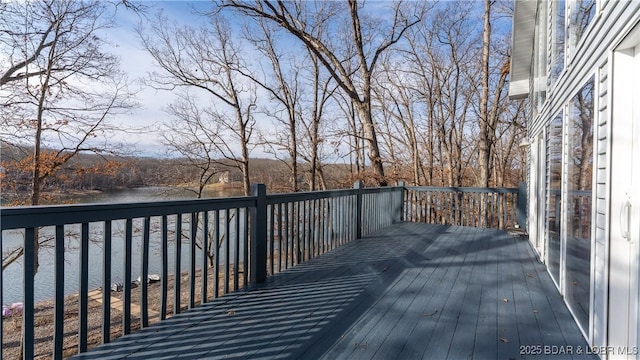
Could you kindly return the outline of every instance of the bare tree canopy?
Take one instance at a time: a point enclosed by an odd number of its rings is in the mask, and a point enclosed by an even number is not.
[[[220,2],[221,9],[229,8],[254,19],[265,19],[273,22],[300,40],[319,60],[356,107],[369,147],[369,156],[378,184],[387,185],[371,105],[371,79],[381,55],[399,41],[408,29],[420,22],[427,3],[415,3],[410,7],[406,7],[400,2],[393,4],[390,10],[393,15],[390,23],[381,22],[363,12],[363,4],[350,0],[345,3],[333,2],[300,2],[264,1],[246,2],[230,0]],[[329,23],[338,24],[340,31],[318,33],[316,29]]]
[[[213,19],[210,27],[179,26],[171,23],[162,14],[158,14],[154,23],[150,25],[150,32],[140,28],[138,32],[144,47],[161,70],[149,74],[148,84],[158,89],[173,90],[179,88],[196,89],[207,98],[208,114],[219,127],[215,139],[211,143],[219,154],[228,159],[233,161],[243,174],[243,187],[246,195],[250,194],[249,156],[253,146],[251,140],[255,123],[253,112],[256,107],[256,84],[246,78],[248,71],[244,61],[245,57],[240,47],[234,42],[229,25],[221,16]]]
[[[117,129],[110,124],[111,117],[134,108],[134,93],[129,90],[127,80],[119,68],[119,59],[105,51],[106,43],[100,36],[102,31],[110,27],[113,8],[107,2],[43,1],[9,2],[0,7],[0,51],[2,58],[0,65],[0,115],[2,119],[2,132],[0,136],[3,141],[32,146],[34,152],[21,162],[2,162],[5,168],[17,167],[31,173],[30,199],[20,201],[34,205],[40,204],[42,185],[49,179],[55,178],[59,169],[81,152],[105,153],[118,146],[108,140]],[[2,265],[15,261],[15,257],[5,257]],[[36,254],[40,243],[36,236]],[[49,151],[45,146],[55,149]]]

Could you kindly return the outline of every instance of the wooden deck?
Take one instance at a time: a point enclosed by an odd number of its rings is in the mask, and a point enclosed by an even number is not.
[[[535,258],[526,238],[495,230],[410,223],[399,223],[271,278],[267,283],[230,295],[78,356],[83,359],[273,358],[380,359],[530,359],[535,357],[520,351],[540,348],[541,358],[552,353],[565,352],[560,358],[586,358],[575,354],[584,350],[587,345],[543,266]]]

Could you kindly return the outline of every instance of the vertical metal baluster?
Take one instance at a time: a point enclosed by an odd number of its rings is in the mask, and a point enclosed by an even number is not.
[[[328,211],[329,231],[328,235],[329,239],[328,238],[329,244],[329,249],[332,250],[336,247],[334,246],[335,232],[335,220],[333,214],[335,210],[334,203],[334,198],[329,198],[327,204],[328,202]]]
[[[282,232],[282,223],[283,219],[282,212],[282,204],[278,202],[278,239],[279,243],[278,250],[278,272],[282,271],[282,250],[283,245]]]
[[[307,223],[308,209],[308,205],[309,207],[308,201],[304,200],[302,202],[302,214],[301,218],[302,226],[302,250],[301,254],[302,262],[305,262],[308,258],[308,229]]]
[[[127,218],[125,222],[125,233],[124,266],[123,309],[123,334],[129,334],[131,329],[131,281],[132,259],[132,218]]]
[[[79,298],[79,352],[82,353],[87,351],[88,330],[88,293],[89,251],[89,227],[88,223],[82,223],[81,228],[80,259],[81,268],[80,270],[79,287],[80,285]]]
[[[313,225],[312,227],[313,231],[312,240],[312,246],[314,257],[318,255],[318,239],[317,237],[319,232],[318,225],[318,213],[319,199],[313,200],[312,215],[313,213],[312,220]]]
[[[296,258],[296,264],[300,264],[301,262],[301,258],[300,260],[301,254],[300,232],[300,201],[296,202],[295,220],[295,224]]]
[[[324,224],[325,216],[325,203],[326,199],[319,199],[318,204],[319,208],[318,219],[318,254],[325,254],[325,241],[324,237],[325,231],[324,230],[325,222]]]
[[[182,214],[176,214],[175,235],[175,243],[174,266],[174,298],[173,311],[174,315],[179,314],[181,310],[181,255],[182,233]]]
[[[230,210],[225,208],[225,245],[225,265],[224,274],[225,272],[224,281],[224,292],[225,294],[229,293],[230,269],[230,240],[231,242],[230,235]]]
[[[243,254],[244,258],[243,263],[243,285],[245,288],[248,284],[249,278],[249,215],[248,217],[249,212],[248,208],[244,208],[244,214],[243,218],[244,220],[243,231],[243,235],[244,249]]]
[[[286,203],[284,209],[284,247],[285,259],[284,257],[285,265],[285,269],[289,269],[289,203]]]
[[[234,263],[234,291],[237,291],[239,288],[239,277],[240,245],[240,209],[236,207],[235,212],[236,212],[235,219],[235,240]]]
[[[268,213],[269,219],[269,238],[270,246],[269,250],[270,264],[270,275],[273,275],[275,270],[274,257],[275,259],[275,221],[274,217],[275,213],[275,206],[270,204]]]
[[[201,284],[201,304],[207,303],[208,299],[208,264],[209,234],[209,222],[208,211],[204,211],[203,214],[202,254]]]
[[[23,359],[33,359],[34,355],[34,287],[35,265],[35,248],[34,243],[36,239],[37,230],[33,228],[27,228],[25,231],[24,255],[23,281],[24,287],[23,291],[24,297],[23,320],[22,324],[23,340],[24,345],[23,352]]]
[[[103,286],[102,299],[102,344],[110,343],[111,313],[111,296],[110,292],[111,288],[111,275],[112,269],[111,265],[112,239],[112,224],[110,220],[104,221],[103,236],[103,277],[102,282]],[[62,294],[62,301],[64,298],[64,294]],[[60,350],[62,351],[62,346]]]
[[[214,294],[214,298],[219,298],[219,289],[220,261],[219,257],[220,253],[220,214],[219,210],[215,210],[214,213],[215,220],[215,224],[214,241],[215,241],[214,248],[214,267],[213,271],[214,277],[213,281],[214,285],[214,289],[213,290]]]
[[[342,205],[343,201],[343,197],[341,196],[335,199],[335,207],[334,209],[336,213],[336,249],[342,245],[343,229],[343,214],[344,210]]]
[[[195,307],[195,292],[196,260],[196,250],[197,230],[198,212],[192,212],[190,221],[189,250],[189,283],[188,308],[191,309]]]
[[[162,271],[161,277],[160,312],[160,319],[161,321],[166,319],[167,308],[168,274],[168,220],[167,215],[162,215],[162,228],[161,251],[162,265],[161,263]]]
[[[64,225],[57,225],[55,229],[55,274],[54,278],[55,294],[54,326],[55,326],[54,335],[54,359],[63,359],[64,324],[64,268],[65,264],[64,257],[65,248],[64,239]]]
[[[142,256],[140,276],[140,299],[141,305],[140,310],[141,328],[149,327],[148,310],[148,281],[147,281],[149,274],[149,258],[150,236],[150,217],[145,217],[144,220],[143,227]]]

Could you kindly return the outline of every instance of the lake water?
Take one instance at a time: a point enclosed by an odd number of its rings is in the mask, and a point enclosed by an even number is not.
[[[185,199],[194,198],[194,193],[183,189],[151,187],[79,196],[72,198],[75,203],[113,203]],[[66,239],[64,289],[66,295],[78,293],[79,256],[77,235],[80,231],[80,226],[65,226]],[[35,278],[35,300],[40,301],[54,297],[54,247],[42,247],[39,256],[39,268]],[[102,224],[90,224],[89,269],[89,288],[94,289],[102,286],[103,253],[102,234]],[[9,304],[23,300],[23,261],[19,260],[6,268],[2,274],[2,304]],[[124,277],[124,221],[115,221],[112,225],[112,282],[122,282]],[[150,250],[149,273],[161,273],[161,247],[160,218],[152,218],[151,227],[152,231],[150,237]],[[133,224],[134,231],[132,251],[132,279],[136,279],[140,273],[141,254],[142,220],[136,219]],[[22,244],[23,238],[23,231],[4,231],[2,238],[2,249],[3,253]],[[183,241],[181,245],[181,271],[188,271],[189,242]],[[176,247],[175,241],[170,241],[168,249],[170,274],[175,270],[174,260]],[[238,192],[217,191],[206,194],[210,197],[235,196]],[[40,236],[53,236],[54,228],[48,227],[40,230]],[[183,216],[183,233],[187,233],[190,226],[188,216]],[[196,255],[196,262],[198,269],[202,264],[202,252],[197,248]],[[235,221],[231,221],[230,236],[235,237]],[[175,222],[175,217],[169,217],[169,229]],[[176,235],[170,234],[170,238],[174,239]],[[231,245],[231,255],[235,250]],[[221,213],[221,222],[225,221]],[[240,213],[241,219],[246,214]]]

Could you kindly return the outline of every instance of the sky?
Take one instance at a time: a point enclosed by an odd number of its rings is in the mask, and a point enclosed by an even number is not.
[[[158,70],[149,54],[144,50],[136,30],[138,26],[146,21],[144,17],[152,18],[159,10],[178,23],[193,23],[200,20],[200,16],[192,12],[193,6],[200,8],[211,5],[209,1],[190,2],[180,1],[161,1],[155,2],[143,1],[147,13],[142,16],[123,7],[119,7],[116,14],[115,27],[110,29],[104,36],[113,46],[109,51],[114,54],[119,56],[121,60],[121,69],[127,73],[133,87],[139,91],[137,98],[140,107],[134,110],[131,114],[119,115],[115,122],[134,127],[147,127],[150,131],[137,134],[115,134],[116,140],[129,144],[135,144],[138,156],[166,156],[166,150],[161,143],[161,136],[153,132],[159,128],[159,123],[167,119],[167,114],[162,110],[176,98],[168,91],[159,91],[144,85],[143,80],[149,71]]]

